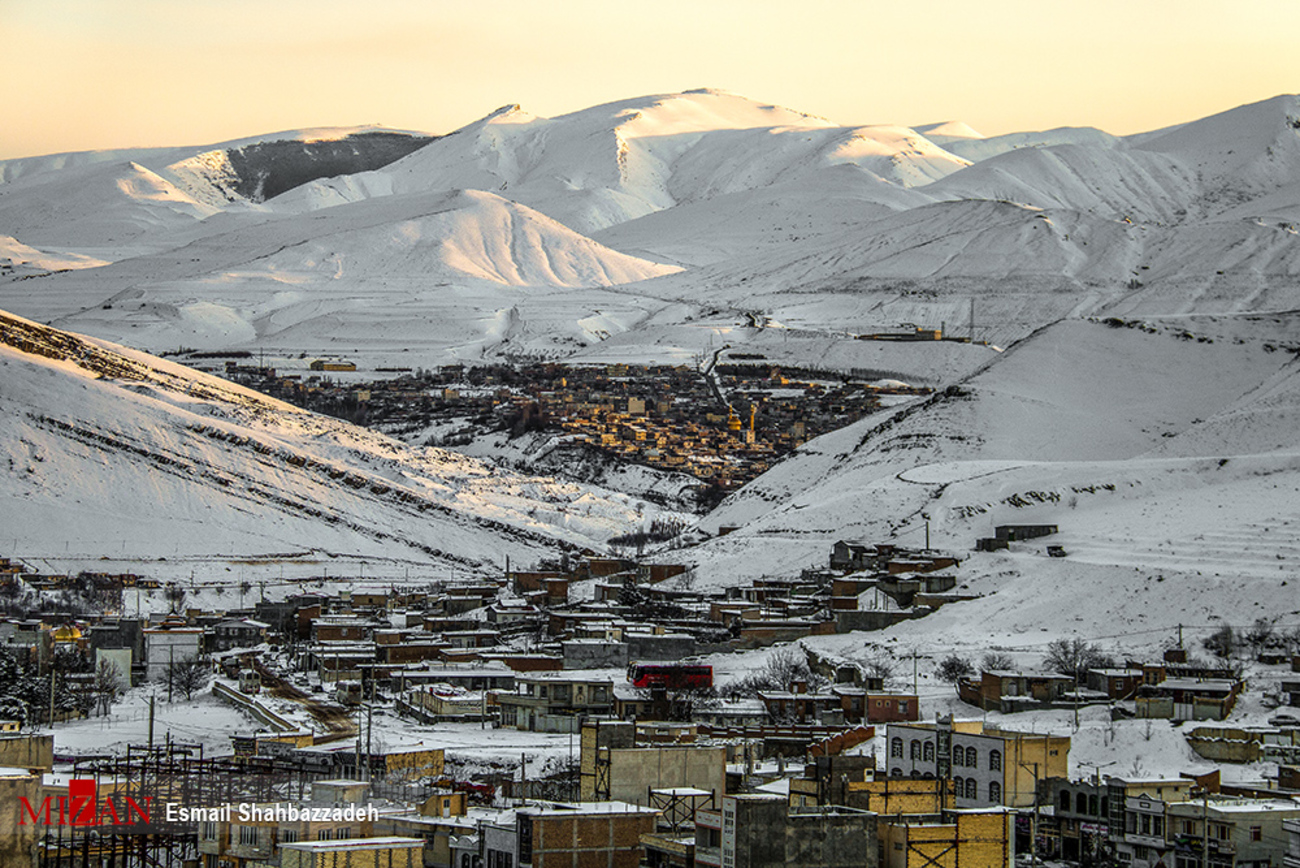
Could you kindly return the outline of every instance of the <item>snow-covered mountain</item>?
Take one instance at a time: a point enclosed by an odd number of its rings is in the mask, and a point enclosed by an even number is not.
[[[369,129],[296,131],[207,146],[56,155],[0,163],[0,232],[22,249],[0,280],[107,261],[107,266],[0,284],[0,303],[19,313],[154,351],[186,345],[316,354],[340,349],[383,366],[404,351],[428,362],[509,353],[553,357],[637,353],[662,358],[683,358],[708,348],[700,321],[742,323],[748,310],[815,334],[874,331],[903,322],[954,325],[976,301],[982,322],[977,336],[1005,345],[1064,315],[1286,309],[1298,306],[1296,217],[1300,216],[1300,98],[1283,95],[1152,133],[1118,137],[1087,127],[986,137],[959,121],[917,126],[843,124],[715,90],[637,97],[546,119],[510,105],[441,138]],[[380,312],[400,309],[401,330]]]

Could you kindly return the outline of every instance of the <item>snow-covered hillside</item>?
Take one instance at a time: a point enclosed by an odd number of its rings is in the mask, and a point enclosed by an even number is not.
[[[998,523],[1057,523],[1072,562],[1264,578],[1286,574],[1300,555],[1300,426],[1300,316],[1284,315],[1063,322],[1040,330],[949,389],[819,438],[724,502],[705,524],[744,526],[695,552],[713,575],[758,574],[823,562],[836,538],[899,539],[903,544],[922,545],[927,517],[934,545],[966,553]],[[973,565],[1003,556],[974,555]],[[1248,553],[1247,539],[1262,543]]]
[[[584,486],[503,472],[474,459],[437,449],[414,449],[370,431],[294,408],[221,380],[139,353],[0,313],[0,490],[3,494],[6,536],[43,555],[159,557],[314,550],[473,568],[502,564],[507,556],[524,563],[561,548],[600,548],[607,538],[641,526],[647,507],[623,496]]]

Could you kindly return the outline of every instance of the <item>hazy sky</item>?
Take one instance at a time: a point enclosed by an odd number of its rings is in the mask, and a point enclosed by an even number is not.
[[[1089,124],[1120,134],[1173,124],[1300,88],[1300,62],[1294,49],[1300,18],[1298,0],[1086,0],[930,0],[920,3],[861,0],[660,0],[638,3],[605,0],[22,0],[0,0],[0,81],[4,82],[0,158],[85,149],[211,143],[291,128],[372,124],[445,133],[511,102],[544,117],[636,95],[711,86],[855,125],[963,120],[985,134]]]

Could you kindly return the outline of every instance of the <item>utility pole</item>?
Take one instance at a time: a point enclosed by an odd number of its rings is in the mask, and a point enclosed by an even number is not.
[[[151,750],[154,742],[155,699],[157,697],[153,694],[150,695],[149,711],[148,734],[148,745]]]
[[[50,665],[49,706],[49,724],[52,733],[54,728],[55,688],[55,669],[53,655],[51,651]]]
[[[1202,843],[1202,855],[1201,862],[1202,868],[1208,868],[1209,862],[1208,843],[1209,839],[1208,826],[1208,798],[1209,792],[1208,787],[1203,787],[1201,793],[1203,806]]]
[[[174,668],[174,645],[169,645],[169,662],[167,675],[168,687],[168,703],[171,704],[173,697],[173,687],[176,674]]]
[[[1039,820],[1039,792],[1038,788],[1039,776],[1039,762],[1032,763],[1018,762],[1019,766],[1024,769],[1032,768],[1034,780],[1034,800],[1030,839],[1030,847],[1031,865],[1036,867],[1038,863],[1036,850],[1037,838],[1037,831]],[[1017,754],[1020,755],[1020,740],[1017,738]]]

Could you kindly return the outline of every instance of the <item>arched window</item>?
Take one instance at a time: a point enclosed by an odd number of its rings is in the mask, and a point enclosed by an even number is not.
[[[1101,808],[1099,817],[1109,817],[1108,802],[1108,798],[1104,795],[1101,799],[1100,808]]]
[[[923,779],[930,780],[934,779],[934,773],[927,771],[922,775]]]
[[[1069,791],[1062,790],[1059,795],[1060,809],[1064,812],[1070,812],[1071,797]]]
[[[1089,798],[1089,814],[1095,817],[1098,813],[1098,797],[1092,794]]]
[[[966,798],[972,800],[978,799],[978,782],[973,777],[966,780]]]
[[[913,769],[910,773],[910,777],[917,779],[921,779],[921,773],[918,769]]]
[[[921,745],[920,741],[915,739],[910,742],[910,758],[913,760],[921,760]]]
[[[989,783],[989,801],[995,804],[1000,804],[1002,796],[1002,789],[1000,783],[994,781]]]
[[[958,776],[953,778],[954,788],[954,793],[959,797],[964,795],[964,787],[965,785],[964,778]]]
[[[923,746],[924,750],[924,761],[930,762],[935,760],[935,746],[933,742],[925,742]]]
[[[971,768],[978,768],[978,754],[976,748],[972,747],[966,749],[966,765]]]
[[[961,767],[965,765],[964,760],[964,751],[956,748],[953,753],[952,763],[954,767]]]
[[[1085,793],[1080,792],[1076,794],[1075,805],[1075,812],[1079,814],[1087,814],[1087,797]]]
[[[989,755],[989,769],[992,771],[1002,771],[1002,755],[1000,751],[996,750],[992,750]]]
[[[900,758],[904,757],[903,741],[900,737],[896,737],[891,740],[891,757]]]
[[[902,768],[896,767],[891,770],[891,777],[902,777],[903,775]]]

